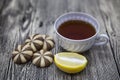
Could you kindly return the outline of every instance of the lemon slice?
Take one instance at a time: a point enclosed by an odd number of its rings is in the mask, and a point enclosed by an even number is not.
[[[67,73],[76,73],[81,71],[85,68],[87,63],[87,59],[83,56],[79,54],[71,52],[63,52],[56,54],[54,57],[54,61],[57,67],[61,70]]]

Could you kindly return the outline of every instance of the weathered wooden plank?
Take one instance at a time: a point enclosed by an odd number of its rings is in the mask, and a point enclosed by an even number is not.
[[[109,7],[113,6],[114,4],[114,10],[119,10],[116,6],[116,4],[120,1],[116,1],[116,3],[111,0],[109,5],[107,7],[107,0],[104,2],[105,1],[89,0],[73,0],[75,1],[69,0],[65,1],[65,0],[18,0],[13,0],[7,5],[6,5],[1,14],[3,18],[0,19],[0,21],[3,20],[3,21],[0,25],[3,27],[0,31],[1,35],[0,40],[0,65],[1,63],[0,69],[1,73],[0,76],[0,80],[66,80],[95,80],[119,80],[119,75],[117,70],[116,63],[117,61],[117,65],[119,68],[119,50],[117,45],[115,41],[113,43],[112,44],[112,39],[110,38],[116,39],[109,34],[111,30],[111,29],[108,29],[107,25],[109,25],[110,27],[109,21],[110,20],[105,18],[107,17],[103,15],[109,16],[110,12]],[[56,68],[54,64],[47,68],[36,68],[33,64],[32,66],[31,62],[23,65],[17,65],[12,62],[11,57],[11,53],[17,44],[22,44],[28,35],[34,34],[37,33],[44,34],[48,34],[52,36],[54,36],[53,24],[57,17],[66,12],[70,12],[71,11],[81,11],[86,12],[92,15],[98,19],[101,25],[101,33],[106,33],[107,30],[113,48],[111,51],[111,45],[109,44],[106,46],[96,47],[90,48],[92,49],[88,51],[83,54],[87,57],[88,61],[88,65],[85,70],[80,73],[73,75],[68,74],[64,73]],[[56,38],[56,46],[54,50],[53,48],[53,53],[56,54],[58,52],[62,51],[62,50],[59,46],[58,40]],[[114,29],[116,29],[115,34],[118,29],[117,25]],[[117,40],[118,39],[117,43],[119,43],[118,34],[117,32]],[[112,12],[111,15],[116,15],[116,14]],[[114,58],[114,53],[115,55],[115,61]],[[104,9],[104,5],[105,7],[107,9]],[[112,32],[113,35],[115,33],[113,32]],[[104,11],[108,10],[108,12]],[[112,21],[110,23],[114,24],[112,22]],[[120,22],[116,22],[117,24]],[[112,16],[111,19],[113,18]],[[115,52],[114,51],[115,48]]]
[[[109,2],[106,0],[102,2],[100,0],[100,8],[103,19],[105,23],[106,31],[110,38],[110,45],[115,61],[115,62],[117,65],[119,76],[120,74],[120,55],[119,51],[120,51],[119,47],[120,45],[119,40],[120,42],[120,35],[119,37],[120,31],[120,27],[119,29],[120,22],[119,24],[120,20],[120,13],[119,15],[120,11],[120,7],[119,9],[120,5],[119,6],[120,2],[119,0],[115,1],[112,1],[112,0]],[[105,4],[106,2],[107,4],[108,5]],[[103,7],[104,5],[104,9]]]
[[[22,80],[20,79],[26,80],[26,76],[29,80],[30,79],[35,78],[37,78],[33,76],[35,76],[35,72],[32,72],[35,70],[28,70],[31,68],[31,64],[21,65],[16,65],[12,63],[11,58],[11,53],[13,49],[13,47],[14,47],[18,44],[24,43],[23,42],[27,35],[33,33],[29,30],[31,29],[32,31],[31,27],[29,27],[30,22],[33,17],[32,17],[32,13],[30,12],[26,12],[30,10],[28,9],[31,8],[27,1],[21,1],[21,2],[17,0],[18,1],[14,0],[10,2],[8,6],[3,10],[2,15],[5,19],[5,21],[3,25],[2,23],[3,28],[4,29],[2,29],[4,33],[2,33],[3,37],[2,35],[2,40],[0,40],[1,42],[1,50],[4,50],[0,52],[3,54],[0,57],[1,61],[1,65],[0,69],[2,73],[0,75],[0,79],[3,80]],[[27,76],[25,75],[28,73],[29,75],[30,76]],[[30,73],[31,74],[33,75],[31,77]],[[28,23],[26,22],[27,20],[28,22]],[[30,71],[29,73],[27,72],[29,71]],[[26,23],[26,27],[25,25]]]

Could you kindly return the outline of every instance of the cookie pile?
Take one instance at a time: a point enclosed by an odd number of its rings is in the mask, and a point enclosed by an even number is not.
[[[48,35],[44,35],[36,34],[31,36],[27,39],[26,39],[24,44],[22,45],[18,45],[18,47],[13,51],[12,56],[13,61],[17,64],[21,64],[26,63],[31,60],[32,60],[32,63],[38,67],[46,67],[53,63],[53,56],[51,51],[50,50],[54,47],[55,43],[52,37]]]

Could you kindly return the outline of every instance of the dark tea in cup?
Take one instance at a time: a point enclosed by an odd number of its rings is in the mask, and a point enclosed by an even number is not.
[[[59,34],[60,34],[65,37],[70,39],[79,40],[86,39],[94,35],[95,35],[96,31],[92,24],[89,23],[81,20],[69,20],[65,22],[60,25],[58,29]]]

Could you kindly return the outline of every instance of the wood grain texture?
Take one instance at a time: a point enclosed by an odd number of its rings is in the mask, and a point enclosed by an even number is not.
[[[120,35],[119,37],[120,31],[119,33],[120,29],[119,27],[120,23],[120,0],[69,0],[0,0],[0,80],[120,80],[120,48],[119,50],[120,42]],[[107,46],[92,47],[90,50],[83,53],[87,58],[88,60],[88,64],[86,68],[86,69],[79,73],[75,74],[67,74],[61,71],[53,64],[50,67],[46,68],[38,68],[29,62],[29,63],[22,65],[17,65],[13,63],[11,57],[11,53],[15,47],[19,44],[23,44],[25,40],[29,35],[37,33],[42,34],[48,34],[54,37],[56,42],[55,48],[51,51],[55,54],[58,52],[64,51],[63,50],[59,45],[58,41],[55,36],[55,33],[53,27],[54,23],[57,18],[58,17],[64,13],[71,12],[71,11],[84,12],[88,13],[95,17],[100,23],[101,28],[100,33],[104,33],[108,35],[110,39],[108,44],[107,45]]]
[[[120,1],[119,0],[115,2],[111,0],[108,4],[107,6],[109,7],[106,7],[105,4],[102,5],[100,6],[101,14],[102,14],[102,17],[105,22],[106,29],[106,33],[109,35],[110,39],[110,44],[111,50],[113,54],[115,61],[117,65],[119,76],[120,74],[120,60],[119,62],[120,58],[120,55],[119,51],[120,51],[119,49],[120,43],[119,44],[120,39],[120,35],[119,37],[120,31],[120,27],[119,29],[120,22],[119,24],[120,20],[120,16],[119,12],[120,14],[120,9],[118,8],[120,3]],[[103,6],[104,5],[105,6],[105,8],[103,8],[101,6]],[[108,1],[103,2],[105,3]]]

